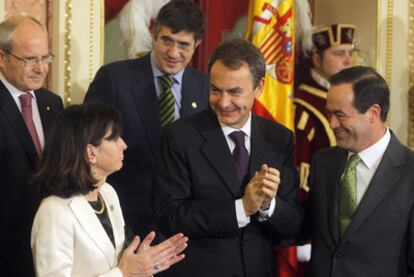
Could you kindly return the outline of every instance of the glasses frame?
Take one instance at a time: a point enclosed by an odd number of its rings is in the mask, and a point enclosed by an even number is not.
[[[53,62],[54,61],[55,55],[51,52],[50,51],[47,55],[40,57],[32,57],[26,58],[20,57],[14,54],[9,51],[3,51],[8,54],[12,56],[18,60],[24,63],[24,66],[29,67],[33,67],[39,64],[39,62],[42,64],[49,64]]]

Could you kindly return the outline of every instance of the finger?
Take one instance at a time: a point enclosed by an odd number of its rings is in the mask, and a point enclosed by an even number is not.
[[[133,240],[132,241],[125,250],[124,252],[127,254],[134,254],[136,250],[140,244],[140,240],[139,236],[134,236]]]
[[[281,180],[279,176],[269,174],[265,174],[267,175],[263,177],[262,182],[263,184],[268,183],[272,183],[276,185],[279,185]]]
[[[151,231],[144,239],[138,249],[138,252],[145,251],[143,250],[149,249],[151,244],[155,238],[155,232],[153,231]]]
[[[160,263],[159,262],[159,267],[157,268],[154,267],[154,272],[151,273],[153,274],[157,274],[155,273],[161,272],[166,270],[174,264],[184,259],[185,257],[184,253],[179,255],[177,255],[173,256],[169,259]]]
[[[266,174],[268,172],[269,168],[267,164],[263,164],[260,169],[260,175],[262,176]]]
[[[180,244],[183,242],[189,241],[187,240],[189,239],[182,234],[183,233],[179,233],[171,237],[159,244],[151,248],[155,255],[156,254],[161,253],[166,250],[175,248],[176,243]]]
[[[271,167],[269,167],[268,173],[272,175],[276,175],[276,176],[280,177],[280,171],[278,169]]]
[[[272,189],[265,187],[263,187],[262,190],[262,192],[265,198],[272,198],[272,199],[276,196],[277,192],[277,190]]]

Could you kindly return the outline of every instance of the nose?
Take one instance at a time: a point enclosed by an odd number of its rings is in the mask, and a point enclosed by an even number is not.
[[[42,60],[40,59],[38,60],[37,60],[35,64],[32,67],[33,70],[38,73],[46,73],[48,69],[49,64],[42,62]]]
[[[123,151],[127,149],[127,145],[124,140],[120,137],[118,142],[121,149]]]
[[[351,65],[352,61],[352,54],[348,53],[350,54],[346,54],[343,61],[343,64],[347,66]]]
[[[231,102],[229,94],[225,92],[223,92],[220,96],[218,103],[220,107],[220,108],[224,109],[228,106],[229,106]]]
[[[167,53],[168,53],[168,56],[172,58],[175,58],[180,56],[180,52],[179,49],[178,49],[176,44],[174,44],[170,46]]]

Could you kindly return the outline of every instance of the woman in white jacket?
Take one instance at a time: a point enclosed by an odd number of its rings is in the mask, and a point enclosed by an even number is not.
[[[35,217],[32,229],[31,244],[37,276],[83,276],[149,276],[167,269],[173,264],[183,259],[184,255],[180,254],[186,247],[187,238],[182,234],[178,234],[155,246],[150,245],[156,234],[152,232],[141,242],[139,237],[134,237],[129,245],[126,245],[124,220],[116,192],[106,181],[106,176],[122,168],[123,152],[127,146],[120,136],[121,130],[120,116],[117,110],[106,105],[93,104],[74,105],[64,110],[56,120],[48,135],[38,171],[34,178],[34,184],[44,197]]]

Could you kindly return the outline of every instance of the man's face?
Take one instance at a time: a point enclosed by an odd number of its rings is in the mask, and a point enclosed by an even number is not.
[[[195,41],[193,33],[182,31],[174,34],[170,28],[166,26],[161,26],[158,33],[153,38],[154,43],[155,61],[158,68],[165,74],[173,75],[179,72],[185,68],[191,59],[197,46],[200,42],[200,40]]]
[[[341,84],[332,86],[328,92],[327,97],[327,104],[326,108],[327,116],[331,128],[334,132],[337,141],[337,145],[342,148],[357,153],[369,147],[373,142],[373,123],[372,119],[373,113],[373,108],[369,108],[365,113],[360,113],[353,105],[354,94],[352,84]]]
[[[321,75],[326,79],[342,70],[351,66],[352,64],[352,57],[353,45],[349,44],[341,44],[339,45],[335,45],[327,49],[323,52],[322,57],[317,53],[313,53],[312,60],[314,69]]]
[[[49,54],[48,41],[46,33],[39,26],[32,22],[22,22],[15,31],[12,40],[12,47],[11,54],[0,50],[0,68],[2,73],[9,83],[10,83],[21,91],[26,91],[39,89],[43,84],[48,72],[49,66],[47,63],[43,63],[39,61],[33,66],[28,66],[22,61],[17,58],[38,58],[46,56]]]
[[[238,129],[242,127],[247,121],[254,102],[255,98],[260,96],[264,85],[264,80],[261,80],[256,88],[253,87],[252,75],[247,64],[245,63],[238,69],[234,70],[227,67],[219,60],[212,65],[210,72],[210,80],[211,84],[209,102],[211,108],[216,115],[219,122],[233,128]]]

